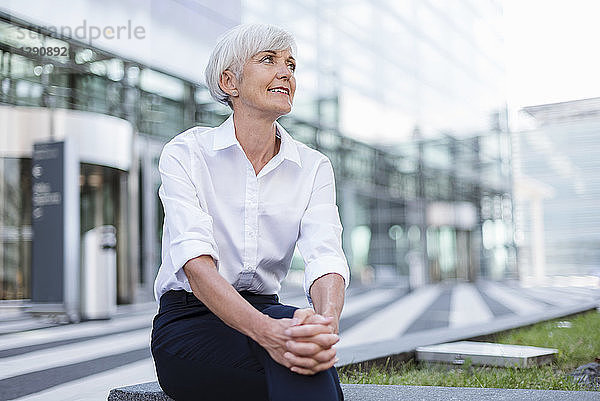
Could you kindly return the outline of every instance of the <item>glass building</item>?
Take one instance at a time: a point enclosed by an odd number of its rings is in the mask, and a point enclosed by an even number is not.
[[[350,155],[346,171],[349,176],[340,179],[341,203],[352,205],[342,209],[346,247],[356,269],[362,265],[381,270],[390,267],[408,276],[411,263],[426,281],[454,278],[471,280],[480,275],[497,278],[516,275],[516,253],[513,241],[510,150],[504,91],[503,35],[501,2],[493,0],[474,2],[466,0],[451,2],[411,0],[345,1],[336,0],[291,2],[242,0],[242,21],[278,24],[293,32],[298,42],[298,91],[292,117],[374,146],[373,151],[388,155],[394,161],[377,163],[377,154],[343,151]],[[338,151],[327,153],[334,160]]]
[[[338,199],[344,230],[343,243],[355,280],[403,278],[413,287],[443,280],[474,280],[480,277],[504,278],[516,276],[516,253],[513,245],[510,142],[498,104],[483,111],[484,103],[474,94],[479,91],[495,98],[496,77],[471,77],[473,65],[459,74],[472,80],[452,96],[461,97],[463,115],[472,114],[473,118],[458,125],[436,113],[436,106],[459,107],[458,103],[443,97],[431,100],[433,85],[420,74],[402,76],[409,54],[393,46],[394,36],[384,45],[375,33],[349,34],[358,30],[339,21],[328,25],[341,2],[279,4],[276,16],[297,23],[300,60],[298,97],[293,114],[280,120],[295,138],[329,155],[336,172]],[[151,2],[142,18],[150,38],[154,20],[159,34],[166,34],[164,25],[184,21],[169,34],[184,41],[175,45],[166,38],[156,38],[156,47],[163,57],[138,50],[144,43],[115,44],[98,38],[98,44],[61,34],[58,21],[52,26],[33,23],[22,14],[29,12],[39,21],[43,13],[16,2],[0,13],[0,227],[0,300],[27,300],[31,295],[32,148],[35,141],[75,137],[79,146],[80,235],[99,225],[113,225],[117,232],[117,301],[122,304],[152,299],[152,284],[160,262],[160,243],[163,215],[157,192],[160,181],[156,167],[163,144],[179,132],[194,125],[218,125],[230,113],[229,109],[212,101],[201,79],[206,58],[216,36],[236,24],[269,12],[266,6],[232,2],[222,6],[208,2],[173,2],[173,9]],[[33,53],[23,48],[55,47],[68,49],[67,56]],[[206,20],[198,37],[185,37],[195,17]],[[421,43],[431,42],[431,38],[406,37],[420,55]],[[397,25],[408,29],[400,11],[390,12]],[[191,45],[196,52],[169,53],[169,47],[180,48]],[[300,258],[294,257],[291,280],[303,266]],[[372,20],[391,6],[379,1]],[[393,99],[380,83],[394,81]],[[424,58],[413,66],[414,72],[433,61]],[[100,7],[94,2],[86,2],[89,14]],[[127,16],[134,11],[120,8],[114,1],[114,8]],[[487,61],[483,64],[489,73],[499,71]],[[490,1],[487,10],[496,16],[496,4]],[[469,5],[458,8],[476,18]],[[414,1],[411,13],[422,14]],[[393,118],[410,123],[395,126]],[[463,32],[458,43],[472,37]],[[364,70],[355,68],[357,62],[364,62]],[[344,67],[343,56],[353,59]],[[374,129],[365,131],[357,123]],[[382,64],[373,61],[383,56]]]
[[[600,146],[600,97],[567,102],[526,107],[522,110],[534,121],[536,128],[514,134],[513,144],[514,148],[515,178],[516,236],[519,252],[519,262],[522,276],[527,279],[543,279],[549,276],[567,275],[576,276],[600,276],[600,187],[598,150]]]
[[[160,182],[157,166],[162,146],[177,133],[197,124],[214,125],[224,120],[228,109],[211,101],[207,89],[196,81],[181,77],[201,73],[202,68],[192,67],[197,58],[205,60],[217,35],[240,22],[230,18],[232,8],[235,17],[235,3],[220,9],[202,8],[196,11],[199,19],[191,22],[208,31],[199,33],[200,40],[188,36],[189,48],[198,50],[198,54],[185,57],[189,65],[179,62],[179,77],[164,69],[175,69],[166,57],[159,66],[152,66],[102,49],[84,37],[92,31],[79,30],[79,38],[73,39],[75,29],[92,24],[80,16],[73,24],[55,22],[64,13],[53,7],[15,2],[5,5],[11,13],[0,10],[0,186],[0,300],[31,299],[32,215],[32,151],[35,142],[75,138],[80,166],[79,178],[80,211],[72,211],[79,214],[81,238],[76,247],[82,247],[84,234],[95,227],[110,225],[117,229],[117,303],[130,303],[152,299],[153,280],[160,264],[160,243],[163,215],[157,192]],[[146,22],[138,26],[147,29],[158,25],[153,34],[143,38],[147,41],[164,33],[157,21],[168,21],[159,2],[145,10],[147,14],[134,21]],[[184,15],[191,10],[173,5],[169,15],[173,24],[177,21],[184,41],[190,27]],[[121,53],[134,54],[146,45],[141,41],[116,41],[113,47]],[[178,48],[162,38],[155,46],[166,55]],[[117,29],[121,20],[126,28],[128,19],[107,18],[102,26]],[[95,2],[88,2],[85,12],[94,15],[106,6]],[[33,19],[48,15],[48,24],[34,24],[22,16],[30,12]],[[154,52],[141,52],[138,58],[153,61]],[[119,11],[119,4],[112,4]]]
[[[314,0],[287,2],[272,0],[260,1],[242,0],[242,21],[277,24],[290,30],[297,38],[299,59],[296,75],[300,85],[294,115],[326,126],[339,128],[347,136],[373,144],[393,144],[410,140],[416,128],[426,138],[450,133],[454,136],[462,137],[488,131],[499,124],[506,130],[504,115],[506,98],[504,93],[505,73],[503,58],[502,9],[500,1],[492,0],[475,1],[463,0],[450,2],[425,0],[382,0],[370,1]]]

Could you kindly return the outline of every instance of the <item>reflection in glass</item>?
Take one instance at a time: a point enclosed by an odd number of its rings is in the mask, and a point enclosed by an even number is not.
[[[30,159],[8,158],[0,158],[0,198],[2,205],[0,220],[0,299],[25,299],[30,297],[30,293],[31,233],[31,163]]]

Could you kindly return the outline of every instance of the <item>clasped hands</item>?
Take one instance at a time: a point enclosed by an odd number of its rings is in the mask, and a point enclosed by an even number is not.
[[[331,368],[338,360],[336,356],[336,349],[332,346],[340,340],[337,334],[338,320],[334,317],[325,317],[315,313],[313,309],[297,309],[292,319],[275,319],[276,328],[270,344],[263,345],[273,359],[296,373],[306,375],[313,375],[321,371]]]

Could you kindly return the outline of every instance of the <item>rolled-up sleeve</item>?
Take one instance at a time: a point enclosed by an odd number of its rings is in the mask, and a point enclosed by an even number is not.
[[[162,182],[159,191],[159,196],[163,204],[165,215],[165,229],[169,231],[168,236],[169,240],[167,253],[170,258],[174,269],[173,274],[177,274],[187,261],[202,255],[210,255],[217,263],[219,258],[217,245],[213,235],[213,219],[201,206],[196,186],[190,175],[194,167],[189,148],[185,142],[172,141],[164,147],[159,162],[159,170]]]
[[[336,202],[334,173],[330,162],[327,158],[323,158],[317,168],[310,200],[300,223],[300,231],[297,245],[305,263],[304,288],[307,297],[311,305],[310,288],[316,279],[330,273],[336,273],[342,275],[346,288],[349,283],[349,270],[347,261],[343,251],[341,239],[342,227]]]

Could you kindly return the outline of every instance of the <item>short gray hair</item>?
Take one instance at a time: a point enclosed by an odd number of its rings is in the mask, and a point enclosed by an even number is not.
[[[219,84],[221,74],[228,69],[234,73],[236,77],[240,79],[245,62],[257,53],[267,50],[281,51],[289,49],[293,56],[296,52],[296,44],[292,34],[276,26],[261,24],[243,24],[235,27],[223,34],[218,40],[209,59],[205,72],[205,78],[207,86],[212,97],[219,102],[232,107],[228,94],[223,91]]]

